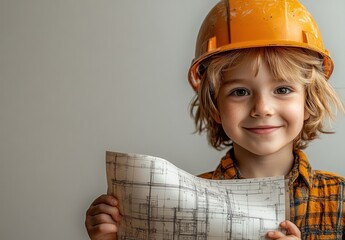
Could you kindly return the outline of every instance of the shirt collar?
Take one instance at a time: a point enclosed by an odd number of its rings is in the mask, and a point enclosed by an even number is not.
[[[289,178],[289,185],[291,185],[300,177],[310,189],[312,185],[312,170],[311,166],[308,161],[306,155],[300,150],[295,150],[295,156],[294,165],[287,177]],[[220,178],[225,179],[238,179],[243,178],[240,173],[238,166],[234,160],[234,156],[233,149],[230,149],[222,159],[219,166],[220,174]]]
[[[221,176],[225,179],[238,179],[243,178],[240,173],[239,169],[235,161],[234,160],[234,153],[233,149],[230,149],[222,159],[220,165]]]
[[[308,188],[312,188],[312,184],[313,172],[311,166],[304,152],[300,150],[296,150],[295,153],[295,161],[294,165],[292,169],[288,175],[289,181],[289,186],[291,186],[299,177],[304,181]]]

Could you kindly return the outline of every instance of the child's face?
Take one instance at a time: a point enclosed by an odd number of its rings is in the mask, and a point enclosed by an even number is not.
[[[237,146],[253,154],[262,156],[268,155],[282,151],[292,151],[293,145],[293,141],[300,132],[303,126],[304,120],[308,118],[308,114],[305,110],[305,90],[303,85],[299,83],[292,83],[281,80],[275,80],[269,70],[267,64],[262,61],[258,67],[257,76],[253,66],[255,61],[246,59],[236,69],[230,70],[224,72],[224,80],[219,90],[219,94],[217,98],[217,103],[219,111],[219,122],[228,136],[233,141],[235,149]]]

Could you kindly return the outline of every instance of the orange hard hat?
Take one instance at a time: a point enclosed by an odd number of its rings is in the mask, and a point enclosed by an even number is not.
[[[204,20],[199,31],[196,43],[195,56],[190,67],[188,76],[190,84],[197,91],[200,82],[199,69],[203,61],[216,54],[231,50],[256,47],[279,46],[287,46],[305,48],[319,53],[324,65],[324,74],[327,80],[332,73],[334,65],[328,51],[325,49],[319,29],[312,16],[298,0],[222,0],[213,7]]]

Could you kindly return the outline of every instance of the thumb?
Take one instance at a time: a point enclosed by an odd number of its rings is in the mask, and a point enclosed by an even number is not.
[[[297,226],[295,224],[288,220],[285,221],[280,224],[280,225],[282,229],[286,230],[286,235],[291,235],[295,236],[299,238],[301,238],[301,233]]]

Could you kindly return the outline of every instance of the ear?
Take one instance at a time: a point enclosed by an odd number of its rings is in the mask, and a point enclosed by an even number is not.
[[[304,108],[304,121],[308,120],[310,116],[310,114],[306,108]]]
[[[218,109],[217,111],[213,112],[212,116],[214,120],[216,123],[221,124],[222,123],[220,115]]]

